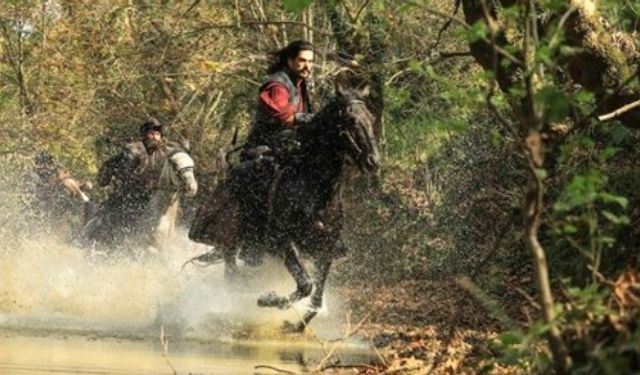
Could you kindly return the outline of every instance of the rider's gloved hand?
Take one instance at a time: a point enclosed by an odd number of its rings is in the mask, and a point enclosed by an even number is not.
[[[315,114],[309,113],[296,113],[295,116],[295,124],[302,125],[302,124],[306,124],[311,122],[315,116]]]
[[[295,131],[291,129],[283,129],[276,134],[276,139],[281,142],[287,142],[290,140],[295,139]]]

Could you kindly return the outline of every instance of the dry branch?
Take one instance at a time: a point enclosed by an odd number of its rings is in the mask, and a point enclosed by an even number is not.
[[[296,374],[298,373],[294,372],[278,368],[273,366],[263,365],[258,365],[253,367],[255,368],[253,369],[267,369],[275,371],[278,373],[285,374]]]
[[[637,100],[633,102],[623,106],[618,109],[614,111],[604,115],[598,116],[598,120],[603,121],[608,121],[614,119],[627,112],[635,108],[640,107],[640,100]]]

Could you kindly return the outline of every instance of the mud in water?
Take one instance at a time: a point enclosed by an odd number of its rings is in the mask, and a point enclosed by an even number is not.
[[[0,339],[0,374],[70,373],[77,374],[171,374],[173,365],[178,374],[221,374],[274,373],[269,370],[253,370],[256,365],[266,365],[298,372],[310,371],[324,356],[321,341],[341,338],[346,326],[346,313],[339,298],[328,288],[325,308],[313,322],[305,335],[282,335],[280,327],[286,319],[296,320],[307,300],[287,311],[258,308],[255,303],[259,293],[272,290],[288,294],[295,287],[280,262],[272,261],[258,268],[245,269],[234,282],[224,281],[222,264],[201,268],[190,265],[182,269],[185,261],[205,251],[205,247],[189,242],[184,233],[172,243],[169,251],[159,254],[147,254],[137,261],[130,258],[105,260],[88,250],[71,244],[52,233],[29,234],[28,238],[20,238],[17,234],[0,231]],[[365,343],[351,339],[337,352],[342,362],[361,363],[372,359]],[[169,338],[167,357],[160,339],[161,330]]]

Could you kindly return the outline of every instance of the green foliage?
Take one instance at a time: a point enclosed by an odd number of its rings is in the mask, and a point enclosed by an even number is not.
[[[602,0],[602,10],[609,20],[617,26],[626,31],[632,31],[637,30],[640,14],[640,1],[636,0],[632,0],[621,2],[614,0]]]
[[[545,335],[549,331],[549,326],[543,322],[538,320],[530,324],[526,330],[512,330],[502,333],[499,337],[496,343],[496,349],[502,353],[501,362],[506,365],[518,367],[530,373],[541,373],[549,367],[550,361],[549,354],[543,350]]]
[[[549,85],[541,88],[535,94],[534,98],[540,112],[541,112],[539,116],[545,123],[551,123],[563,120],[569,111],[569,101],[565,93],[557,87]]]
[[[592,283],[582,288],[565,285],[566,300],[563,304],[555,306],[558,313],[556,322],[563,330],[563,336],[574,362],[570,370],[570,374],[635,374],[638,367],[640,357],[639,330],[640,317],[637,313],[638,305],[620,305],[620,301],[613,292],[625,287],[622,276],[616,283],[611,282],[612,287],[599,283]],[[500,363],[521,368],[529,373],[546,373],[551,370],[549,354],[545,349],[545,336],[550,326],[539,320],[529,324],[526,328],[503,332],[495,343],[496,347],[502,354]],[[570,284],[569,280],[565,280],[565,284]]]
[[[487,38],[488,29],[484,21],[480,20],[471,26],[471,27],[468,31],[468,39],[470,43],[473,43]]]
[[[598,272],[614,273],[629,260],[626,249],[629,245],[626,233],[632,220],[629,209],[631,204],[630,196],[637,188],[637,181],[628,180],[627,175],[614,166],[619,160],[630,157],[626,137],[616,137],[616,127],[606,127],[599,142],[584,134],[579,134],[571,138],[563,148],[561,160],[565,166],[563,170],[569,174],[565,183],[557,192],[550,221],[550,228],[554,237],[557,256],[551,256],[552,262],[558,265],[561,271],[574,276],[577,281],[595,280]],[[582,261],[576,262],[575,253],[583,255]]]
[[[309,6],[310,6],[313,1],[314,0],[283,0],[284,4],[286,10],[290,12],[299,12],[305,9]]]
[[[544,0],[540,2],[542,6],[549,11],[556,12],[561,12],[566,11],[568,5],[567,5],[566,1],[560,0]]]
[[[416,160],[423,161],[437,155],[442,143],[447,141],[453,134],[464,131],[475,114],[484,104],[484,96],[481,86],[484,81],[479,71],[466,71],[464,65],[455,65],[447,66],[448,74],[444,75],[438,72],[446,67],[423,63],[415,59],[411,59],[406,63],[411,76],[410,80],[419,84],[392,86],[388,86],[385,91],[386,150],[390,163],[408,169],[415,166]],[[460,80],[464,76],[473,79]]]

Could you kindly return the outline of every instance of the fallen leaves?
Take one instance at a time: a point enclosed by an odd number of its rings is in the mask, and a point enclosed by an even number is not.
[[[497,338],[498,325],[472,297],[452,280],[436,281],[412,280],[385,287],[359,287],[344,291],[351,297],[352,306],[371,313],[370,323],[364,324],[363,331],[365,335],[375,347],[380,348],[382,357],[378,368],[362,370],[362,374],[476,374],[482,368],[488,368],[487,359],[495,356],[490,344]],[[514,369],[491,366],[491,372],[499,374],[513,373]]]

